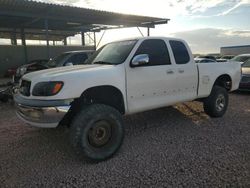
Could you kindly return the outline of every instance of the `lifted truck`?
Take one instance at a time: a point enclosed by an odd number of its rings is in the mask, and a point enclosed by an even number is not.
[[[17,114],[19,118],[31,125],[39,127],[50,128],[56,127],[60,124],[70,126],[70,137],[72,144],[76,151],[88,159],[100,161],[111,157],[119,148],[123,140],[124,134],[122,115],[126,115],[175,104],[181,102],[197,100],[202,101],[204,105],[204,110],[210,117],[219,117],[223,116],[227,109],[228,103],[228,92],[238,89],[239,84],[241,77],[241,67],[240,63],[215,63],[203,64],[195,63],[191,52],[186,42],[180,39],[160,37],[148,37],[144,38],[134,39],[113,42],[102,47],[87,61],[88,65],[83,65],[68,67],[63,67],[40,71],[24,75],[20,87],[20,92],[15,97],[15,101],[17,105]]]

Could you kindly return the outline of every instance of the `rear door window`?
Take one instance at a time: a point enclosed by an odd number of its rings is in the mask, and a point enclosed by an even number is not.
[[[185,64],[189,62],[190,61],[190,57],[187,49],[185,45],[180,41],[170,40],[169,42],[173,52],[176,64]]]

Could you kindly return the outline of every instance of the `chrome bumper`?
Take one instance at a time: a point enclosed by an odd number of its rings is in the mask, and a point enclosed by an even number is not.
[[[38,127],[50,128],[54,128],[58,126],[59,122],[61,121],[64,116],[68,111],[70,107],[70,105],[65,106],[47,107],[35,107],[27,106],[20,104],[16,103],[17,110],[16,113],[19,118],[23,121],[31,125]]]

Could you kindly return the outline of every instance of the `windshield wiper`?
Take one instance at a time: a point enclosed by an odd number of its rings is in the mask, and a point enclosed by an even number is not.
[[[97,61],[92,64],[101,64],[114,65],[113,63],[104,61]]]

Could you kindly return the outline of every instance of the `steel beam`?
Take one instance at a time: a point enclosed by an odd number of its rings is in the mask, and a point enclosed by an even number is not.
[[[96,32],[94,32],[94,45],[95,51],[97,47],[96,44]]]
[[[45,19],[44,22],[45,29],[46,35],[46,39],[47,51],[46,49],[47,53],[46,56],[47,54],[47,59],[51,58],[50,57],[49,46],[49,34],[48,30],[49,28],[48,23],[48,19]]]
[[[85,37],[84,32],[81,32],[81,36],[82,46],[85,46]]]
[[[11,44],[13,45],[17,45],[17,38],[16,33],[16,29],[14,29],[12,33],[11,31]]]
[[[96,49],[98,47],[104,36],[106,32],[106,30],[104,30],[102,35],[98,43],[97,44]]]
[[[22,44],[24,48],[24,56],[25,64],[29,63],[28,62],[28,56],[27,51],[26,40],[24,30],[25,29],[21,28],[21,38]]]
[[[67,38],[66,36],[63,40],[64,47],[65,46],[67,46]]]
[[[144,35],[138,26],[137,28],[140,33],[143,38],[144,36]]]

